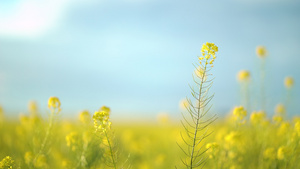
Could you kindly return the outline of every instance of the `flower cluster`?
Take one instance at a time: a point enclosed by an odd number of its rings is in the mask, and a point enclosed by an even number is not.
[[[218,53],[218,47],[213,43],[205,42],[207,43],[203,44],[201,49],[202,57],[199,57],[200,63],[201,65],[201,61],[204,60],[205,60],[205,64],[210,64],[213,68],[213,63],[216,58],[215,54],[216,54],[217,51]]]
[[[102,108],[100,108],[100,110],[95,112],[93,116],[94,126],[94,127],[97,133],[98,132],[103,133],[107,131],[111,126],[111,121],[110,123],[109,118],[110,112],[106,110],[110,110],[105,108],[107,107]]]
[[[73,150],[71,151],[75,151],[78,147],[78,145],[79,137],[77,132],[71,132],[71,133],[67,135],[65,139],[66,139],[67,145],[69,147]]]
[[[61,105],[60,100],[56,97],[50,97],[48,101],[48,108],[51,109],[58,109],[60,112],[60,107]]]
[[[80,122],[84,124],[86,124],[90,123],[91,119],[91,117],[89,111],[85,110],[81,112],[80,111],[79,118]]]
[[[251,123],[256,124],[260,124],[265,120],[266,114],[264,111],[255,112],[255,111],[253,112],[252,113],[250,117],[250,119]]]
[[[243,106],[238,106],[240,107],[235,107],[234,111],[233,109],[233,113],[235,116],[236,120],[242,120],[247,116],[247,112],[244,108]]]
[[[206,144],[206,147],[207,151],[205,151],[209,154],[209,158],[214,158],[217,154],[219,150],[219,146],[220,147],[218,143],[214,142]]]
[[[12,166],[14,162],[14,160],[11,160],[13,159],[9,156],[7,156],[1,161],[0,162],[0,168],[2,169],[3,168],[7,168],[12,169]]]

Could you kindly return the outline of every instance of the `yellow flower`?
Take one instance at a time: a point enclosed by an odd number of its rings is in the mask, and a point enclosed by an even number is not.
[[[294,83],[294,79],[291,77],[286,77],[284,81],[284,85],[287,86],[285,87],[289,89],[293,87]]]
[[[81,112],[80,111],[79,118],[80,122],[84,123],[82,124],[87,124],[91,121],[91,117],[90,113],[86,110],[85,110]]]
[[[265,47],[263,46],[258,46],[256,49],[256,53],[258,57],[263,58],[265,58],[267,55],[267,51]]]
[[[279,115],[275,115],[274,117],[273,115],[273,121],[277,124],[279,124],[283,121],[283,117]]]
[[[94,127],[97,133],[98,132],[102,133],[105,132],[108,128],[109,130],[111,126],[111,122],[109,120],[109,112],[105,111],[96,111],[93,116],[94,123]]]
[[[98,110],[100,111],[104,111],[108,113],[109,115],[111,111],[109,107],[103,106]]]
[[[205,152],[210,153],[215,152],[219,150],[219,144],[215,142],[210,143],[206,144],[206,147],[207,151]]]
[[[298,135],[299,137],[300,135],[300,121],[298,121],[297,123],[296,121],[294,128]]]
[[[46,161],[46,157],[43,155],[39,155],[37,158],[35,163],[34,166],[38,168],[45,168],[47,164]]]
[[[26,152],[24,156],[25,163],[28,164],[32,163],[34,157],[32,152]]]
[[[242,82],[245,81],[249,81],[250,79],[250,72],[246,70],[242,70],[238,73],[237,77],[238,81]]]
[[[253,112],[250,117],[250,121],[254,124],[259,124],[264,121],[264,120],[266,116],[265,112],[264,111],[260,111],[258,112]]]
[[[53,109],[57,108],[60,109],[61,104],[59,99],[56,97],[50,97],[48,101],[48,105],[49,109],[53,108]]]
[[[225,141],[232,145],[236,145],[240,140],[241,136],[241,134],[235,131],[230,132],[228,135],[225,136]]]
[[[216,57],[215,55],[217,51],[218,53],[218,47],[213,43],[205,42],[207,43],[203,44],[201,50],[202,56],[206,56],[205,57],[201,57],[199,58],[200,62],[205,58],[206,62],[207,65],[209,63],[212,67],[213,65],[213,63]]]
[[[290,153],[290,152],[289,148],[285,146],[281,146],[278,150],[277,153],[277,157],[280,161],[281,160],[287,159],[287,157]]]
[[[276,151],[274,148],[267,148],[264,152],[264,158],[273,160],[276,159],[276,154],[277,156]]]
[[[275,113],[281,115],[285,114],[286,112],[285,106],[282,104],[277,104],[275,108]]]
[[[28,109],[32,116],[33,114],[34,116],[37,115],[38,109],[37,103],[34,101],[30,101],[28,104]]]
[[[278,134],[281,135],[285,135],[289,129],[290,128],[290,124],[287,122],[282,122],[278,130]]]
[[[11,160],[13,159],[9,156],[7,156],[3,159],[2,160],[1,162],[0,160],[0,167],[1,169],[4,168],[2,169],[7,168],[12,169],[12,168],[14,161],[15,160]]]
[[[234,111],[233,109],[233,114],[235,115],[236,119],[241,120],[245,119],[243,118],[246,117],[247,113],[247,111],[245,110],[243,106],[238,106],[240,107],[235,107]]]
[[[77,149],[79,141],[79,137],[77,132],[71,132],[71,133],[67,135],[65,139],[66,139],[67,145],[69,147],[71,147],[72,151],[75,151]]]

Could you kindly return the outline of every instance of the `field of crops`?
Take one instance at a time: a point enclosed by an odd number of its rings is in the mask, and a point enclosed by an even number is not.
[[[191,87],[192,97],[181,102],[183,118],[176,122],[171,120],[167,114],[158,115],[156,122],[137,123],[129,122],[116,122],[110,118],[113,108],[99,105],[99,110],[95,112],[87,111],[82,111],[75,120],[64,119],[60,117],[64,103],[60,102],[59,97],[50,97],[48,101],[48,112],[40,112],[38,105],[34,102],[30,102],[26,114],[19,115],[19,119],[6,119],[5,105],[0,106],[0,168],[96,168],[168,169],[173,168],[208,168],[241,169],[245,168],[258,169],[300,168],[300,117],[288,118],[289,109],[288,102],[276,105],[272,113],[267,113],[264,109],[264,72],[262,68],[261,89],[261,109],[254,111],[250,104],[248,88],[251,75],[246,69],[239,72],[237,78],[241,88],[242,104],[234,108],[226,116],[218,118],[209,109],[209,103],[213,96],[208,93],[213,80],[209,71],[213,66],[218,48],[212,43],[205,43],[201,51],[204,57],[199,57],[198,66],[195,72],[195,88]],[[291,92],[295,81],[291,76],[283,80],[287,93]],[[257,54],[262,63],[267,55],[265,47],[257,47]],[[266,115],[274,113],[271,117]],[[284,100],[290,101],[291,97]]]

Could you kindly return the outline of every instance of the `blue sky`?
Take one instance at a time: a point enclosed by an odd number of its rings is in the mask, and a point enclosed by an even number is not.
[[[253,89],[258,87],[258,76],[259,60],[254,53],[257,45],[265,45],[269,53],[266,64],[267,70],[267,83],[268,109],[270,115],[276,103],[282,102],[285,95],[283,80],[286,75],[293,76],[296,82],[293,93],[294,104],[299,102],[299,87],[300,71],[298,67],[300,62],[300,2],[291,0],[262,1],[254,0],[201,1],[197,0],[186,1],[172,0],[89,0],[85,1],[81,0],[28,0],[0,1],[0,103],[7,111],[17,113],[26,111],[28,100],[37,100],[42,110],[46,110],[47,99],[51,96],[58,96],[61,100],[64,113],[70,115],[76,114],[81,110],[86,109],[93,111],[104,105],[110,106],[116,117],[154,117],[160,112],[167,112],[173,116],[178,116],[180,111],[178,105],[180,100],[189,95],[188,83],[192,84],[193,63],[197,62],[202,44],[206,42],[213,42],[219,46],[219,51],[213,72],[215,77],[214,85],[211,91],[215,94],[213,111],[219,113],[226,113],[234,106],[239,105],[239,86],[236,80],[236,75],[239,70],[246,69],[251,71]],[[254,100],[257,94],[252,95]]]

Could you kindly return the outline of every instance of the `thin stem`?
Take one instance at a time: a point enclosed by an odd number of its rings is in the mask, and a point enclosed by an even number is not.
[[[110,150],[110,152],[113,164],[115,169],[117,169],[116,164],[113,153],[111,144],[108,137],[106,130],[105,129],[105,134]]]
[[[48,141],[48,139],[50,135],[53,125],[55,110],[51,109],[50,119],[48,128],[46,132],[46,134],[43,141],[40,149],[38,153],[35,157],[33,161],[33,165],[35,163],[37,159],[43,152]]]
[[[202,92],[202,87],[206,71],[207,63],[207,62],[206,60],[204,71],[202,75],[201,82],[199,89],[199,98],[197,112],[198,117],[197,117],[195,129],[193,141],[192,151],[191,153],[190,168],[192,169],[193,167],[193,158],[195,147],[197,135],[199,122],[200,118],[200,114],[201,110],[200,107],[201,102],[200,100]]]

